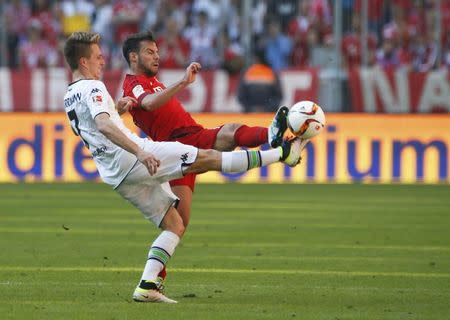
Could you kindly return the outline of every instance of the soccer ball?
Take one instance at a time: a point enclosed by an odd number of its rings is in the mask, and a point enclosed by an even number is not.
[[[287,118],[288,126],[294,135],[300,138],[305,139],[310,139],[319,134],[323,129],[326,123],[325,119],[325,115],[321,107],[315,103],[310,101],[300,101],[292,106],[289,111]]]

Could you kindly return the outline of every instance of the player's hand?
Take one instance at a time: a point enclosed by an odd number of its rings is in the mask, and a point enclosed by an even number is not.
[[[184,79],[184,81],[188,84],[192,83],[194,82],[196,78],[196,74],[200,72],[201,68],[201,66],[200,64],[196,62],[193,62],[187,67],[186,72]]]
[[[153,156],[154,155],[143,150],[140,150],[136,155],[139,161],[145,165],[147,169],[151,176],[153,176],[157,171],[157,169],[160,165],[160,160],[157,159]]]
[[[116,110],[118,111],[119,115],[121,115],[137,105],[137,100],[131,97],[127,96],[119,99],[116,105]]]

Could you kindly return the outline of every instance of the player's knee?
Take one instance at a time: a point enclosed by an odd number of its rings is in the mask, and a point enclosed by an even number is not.
[[[189,223],[190,213],[188,209],[184,208],[180,209],[180,207],[178,207],[178,209],[180,216],[182,220],[182,223],[185,229],[188,225]]]
[[[242,125],[243,124],[231,123],[223,126],[224,132],[225,135],[229,137],[233,138],[235,133]]]
[[[183,220],[176,209],[175,208],[171,208],[164,218],[162,222],[161,223],[160,228],[164,230],[170,231],[176,234],[181,238],[185,232],[185,228]]]
[[[189,223],[190,213],[190,208],[180,201],[179,206],[178,204],[177,210],[182,220],[182,223],[185,228],[186,228]],[[181,199],[180,195],[177,194],[180,198]]]
[[[183,219],[182,220],[184,228],[186,229],[189,224],[189,216],[185,216],[181,218]]]
[[[174,223],[169,225],[165,228],[162,229],[173,232],[181,238],[183,235],[185,231],[185,227],[182,219],[180,218],[179,220]]]
[[[221,151],[231,151],[235,149],[236,148],[236,144],[233,135],[229,135],[225,141],[224,140],[222,146]]]
[[[188,167],[185,171],[185,174],[189,173],[193,173],[198,174],[213,170],[219,170],[221,162],[221,153],[218,151],[210,149],[199,149],[199,151],[195,162]]]
[[[179,236],[181,238],[184,234],[186,229],[184,225],[183,220],[181,220],[180,223],[175,226],[175,230],[173,231],[171,232],[173,232]]]
[[[231,123],[232,124],[227,124],[223,126],[218,135],[215,147],[215,149],[222,151],[231,151],[235,149],[237,145],[236,146],[235,138],[235,134],[238,129],[238,128],[242,126],[241,124]]]

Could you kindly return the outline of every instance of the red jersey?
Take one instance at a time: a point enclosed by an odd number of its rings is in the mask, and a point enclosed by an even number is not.
[[[176,98],[172,97],[167,103],[152,111],[146,111],[139,107],[131,108],[130,112],[133,118],[134,123],[146,133],[151,138],[156,141],[166,141],[175,140],[176,136],[181,136],[185,134],[192,133],[200,131],[203,127],[195,122],[195,121]],[[133,75],[127,74],[123,83],[123,95],[132,97],[138,99],[138,106],[146,95],[162,91],[166,87],[157,78],[144,75]]]

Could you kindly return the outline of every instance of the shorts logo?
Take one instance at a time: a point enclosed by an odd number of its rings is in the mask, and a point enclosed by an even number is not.
[[[92,151],[92,156],[95,157],[103,155],[107,149],[107,147],[105,146],[101,146],[103,147],[97,148],[93,153]]]
[[[184,163],[186,163],[187,162],[189,153],[184,153],[186,154],[182,154],[180,160]]]

